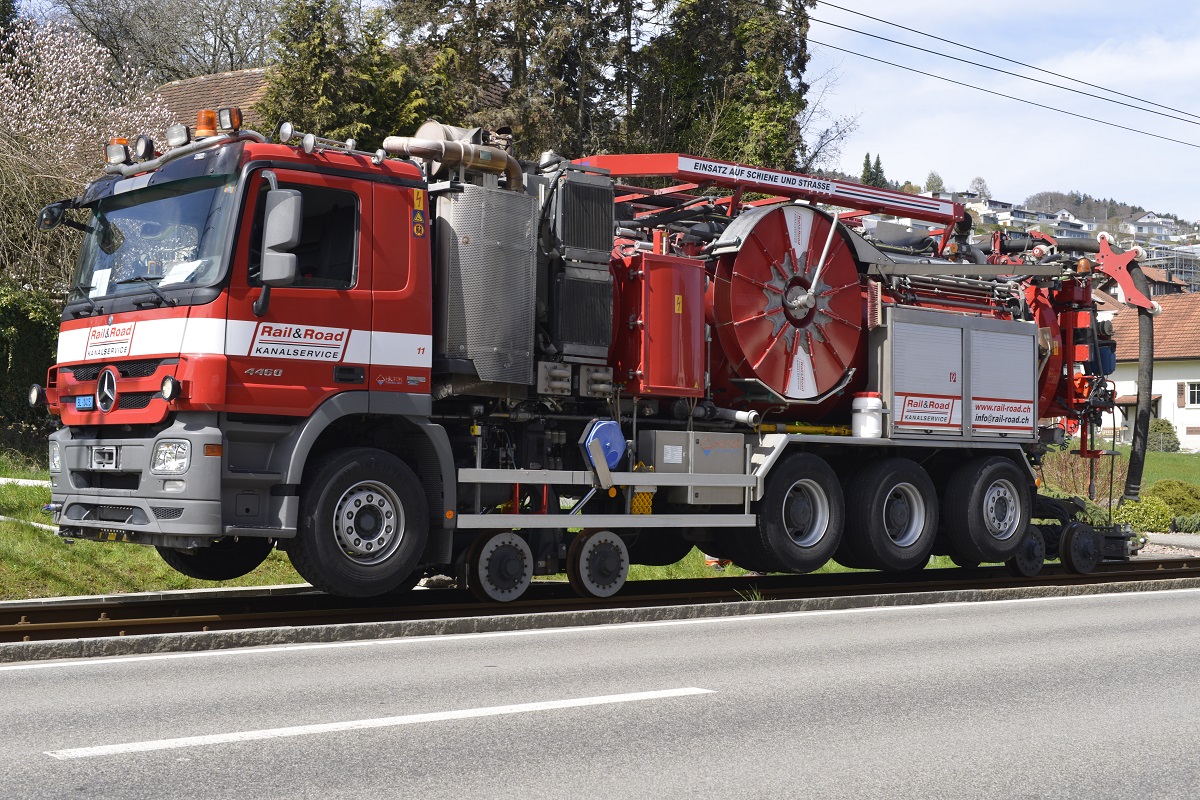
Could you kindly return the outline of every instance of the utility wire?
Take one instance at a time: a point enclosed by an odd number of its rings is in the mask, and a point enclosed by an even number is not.
[[[827,44],[808,38],[809,43],[839,51],[950,83],[1055,112],[1162,140],[1200,149],[1200,144],[1193,143],[1118,124],[1113,122],[1069,111],[967,83],[853,51],[848,49]]]
[[[978,62],[965,59],[897,40],[809,16],[810,21],[891,43],[958,62],[968,64],[1014,77],[1111,103],[1178,121],[1200,126],[1199,121],[1136,105],[1112,98],[1014,72]]]
[[[948,44],[960,47],[984,55],[1021,66],[1109,93],[1199,119],[1199,115],[1114,90],[1079,79],[996,54],[955,41],[931,34],[823,0],[816,0],[823,5],[859,16]]]

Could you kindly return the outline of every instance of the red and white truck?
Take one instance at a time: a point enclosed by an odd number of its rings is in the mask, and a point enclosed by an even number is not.
[[[671,564],[695,546],[757,570],[806,572],[830,561],[885,570],[919,569],[935,551],[969,562],[1009,560],[1028,573],[1057,553],[1079,570],[1129,553],[1128,538],[1070,523],[1070,509],[1035,501],[1035,465],[1047,446],[1062,441],[1062,419],[1082,424],[1081,456],[1099,455],[1088,433],[1112,403],[1109,331],[1093,315],[1093,274],[1116,276],[1132,303],[1150,305],[1128,280],[1134,255],[1091,241],[1082,257],[1062,241],[1000,237],[972,244],[970,215],[956,202],[681,154],[606,155],[569,161],[548,152],[535,164],[516,160],[504,134],[428,123],[413,137],[390,137],[376,154],[281,126],[278,144],[241,127],[237,108],[202,113],[196,132],[174,125],[162,155],[147,138],[109,144],[107,175],[41,213],[43,230],[64,222],[86,232],[47,385],[31,391],[63,424],[49,439],[53,508],[61,536],[154,545],[171,566],[197,578],[226,579],[247,573],[278,547],[316,588],[347,596],[375,595],[411,586],[428,570],[455,570],[483,598],[513,600],[535,575],[565,572],[580,593],[605,597],[622,588],[630,563]],[[863,224],[870,212],[932,221],[935,231]],[[1059,527],[1030,526],[1034,517],[1058,517]]]

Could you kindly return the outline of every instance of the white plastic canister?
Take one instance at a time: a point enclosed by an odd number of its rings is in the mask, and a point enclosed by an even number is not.
[[[855,393],[852,405],[852,436],[863,438],[881,438],[883,430],[883,405],[880,393],[876,392]]]

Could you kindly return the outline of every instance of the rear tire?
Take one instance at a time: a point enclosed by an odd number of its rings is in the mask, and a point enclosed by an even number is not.
[[[842,540],[845,511],[842,489],[834,471],[823,459],[808,453],[799,453],[778,462],[767,477],[763,499],[758,503],[759,541],[766,571],[806,573],[819,568],[832,558]]]
[[[954,548],[963,558],[983,562],[1003,562],[1011,559],[1020,547],[1030,520],[1031,501],[1028,478],[1015,463],[1004,457],[992,456],[965,461],[952,475],[945,486],[942,510],[944,527]]]
[[[392,454],[372,448],[349,448],[327,452],[302,484],[300,531],[287,552],[297,571],[316,588],[343,597],[364,597],[381,595],[397,588],[415,571],[425,547],[429,528],[428,507],[420,481],[405,463]]]
[[[894,572],[923,569],[928,562],[937,532],[938,513],[936,491],[925,470],[909,459],[891,458],[867,466],[851,479],[847,493],[847,519],[844,540],[849,540],[849,555],[874,568]]]
[[[267,558],[273,548],[271,539],[243,537],[238,539],[226,538],[218,540],[208,547],[197,548],[191,551],[160,546],[155,548],[165,562],[180,573],[199,580],[222,581],[235,579],[253,571]]]

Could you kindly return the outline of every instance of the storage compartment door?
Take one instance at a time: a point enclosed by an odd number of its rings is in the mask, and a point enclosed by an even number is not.
[[[979,330],[971,332],[971,426],[975,436],[1031,439],[1036,436],[1035,398],[1037,354],[1034,332],[1028,334],[1006,333]]]
[[[892,402],[893,430],[896,435],[935,433],[942,435],[962,435],[963,331],[959,328],[895,321],[892,326],[892,351],[893,393]]]

